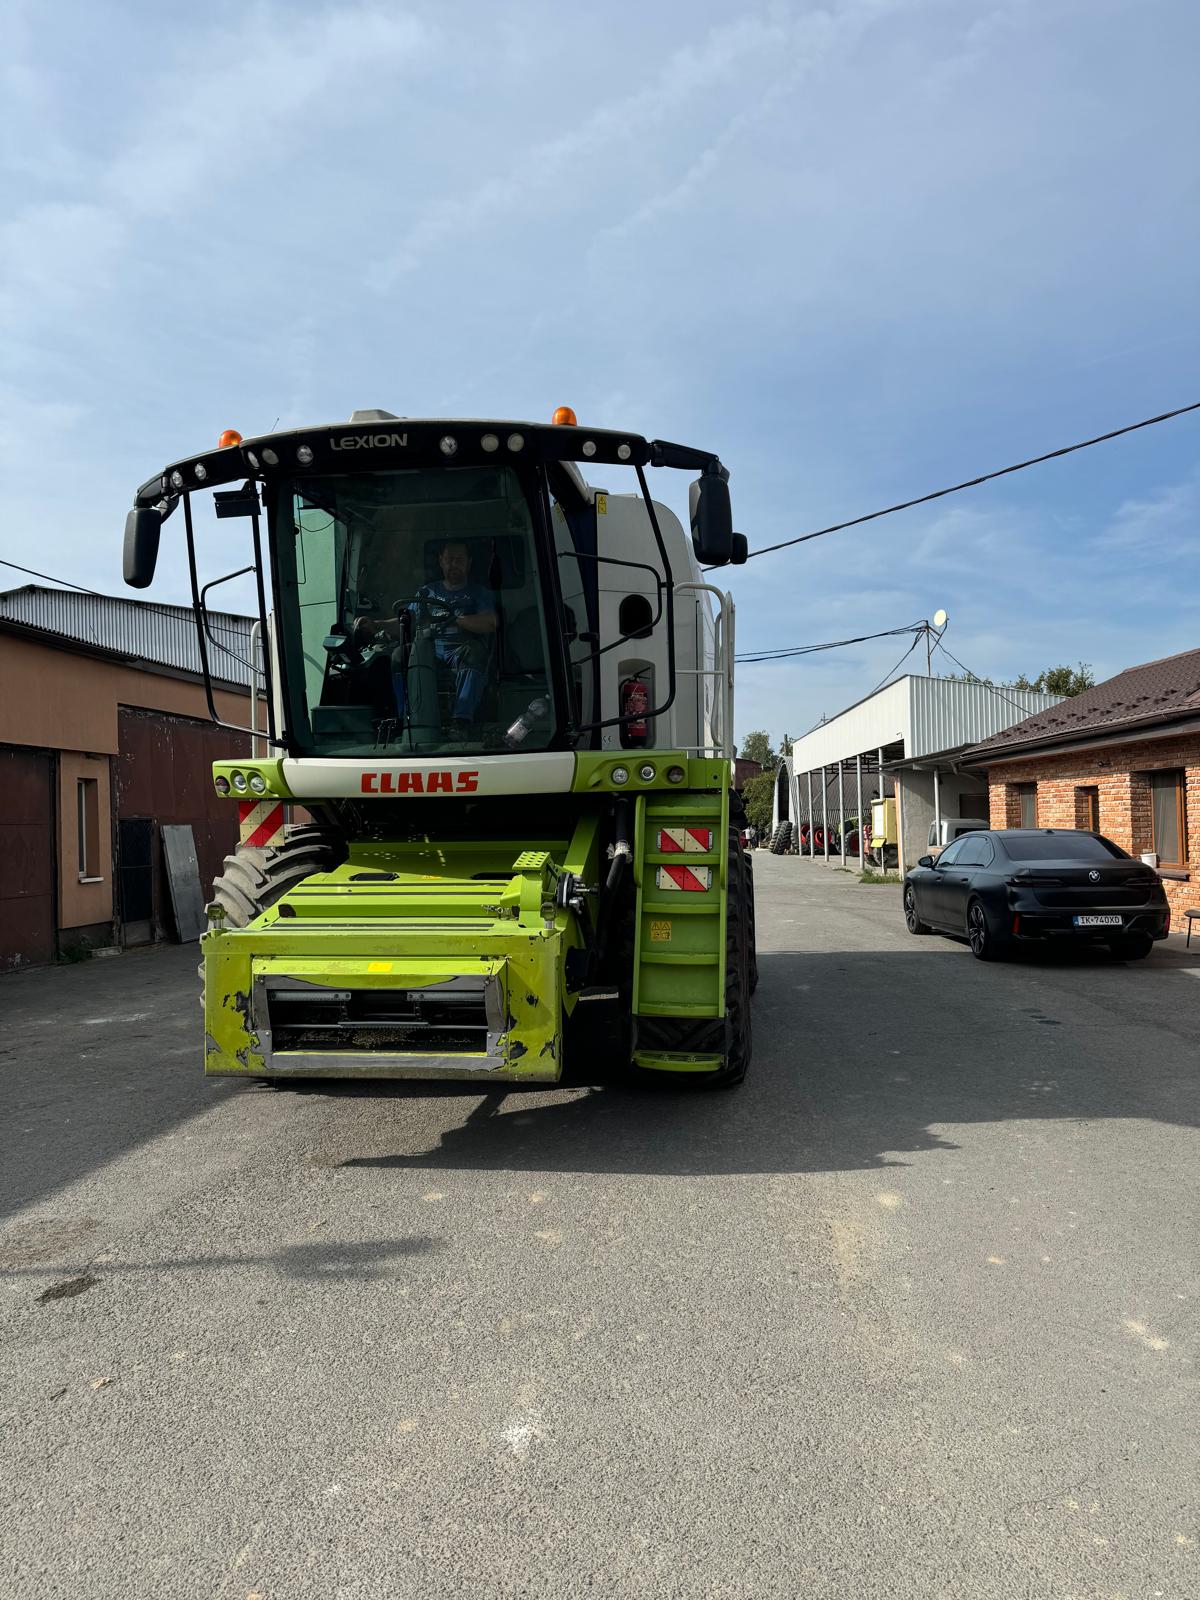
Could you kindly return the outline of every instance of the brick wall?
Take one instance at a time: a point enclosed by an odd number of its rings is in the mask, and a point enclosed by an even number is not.
[[[1151,791],[1146,774],[1157,769],[1184,769],[1186,792],[1186,846],[1188,881],[1163,879],[1176,930],[1182,926],[1182,909],[1200,905],[1200,736],[1192,735],[1109,746],[1083,752],[1069,752],[994,764],[988,771],[991,827],[1020,827],[1019,784],[1036,783],[1038,827],[1074,828],[1082,825],[1084,802],[1077,790],[1094,787],[1099,793],[1099,831],[1135,856],[1152,847],[1153,823]]]

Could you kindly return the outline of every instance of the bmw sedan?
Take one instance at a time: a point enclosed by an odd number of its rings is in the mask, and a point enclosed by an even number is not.
[[[1062,829],[1014,829],[970,832],[951,843],[936,860],[924,855],[904,881],[903,902],[908,931],[916,935],[939,931],[968,939],[972,953],[980,960],[994,959],[1017,946],[1036,942],[1105,943],[1121,959],[1143,959],[1170,930],[1170,909],[1158,874],[1100,834]]]

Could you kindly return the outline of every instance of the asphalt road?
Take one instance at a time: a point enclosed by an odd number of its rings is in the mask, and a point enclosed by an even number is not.
[[[201,1078],[193,947],[0,980],[0,1061],[5,1073],[0,1220],[0,1594],[13,1599],[169,1595],[192,1600],[438,1600],[443,1597],[1055,1597],[1189,1600],[1200,1593],[1197,1398],[1200,951],[1160,950],[1146,963],[1032,961],[985,967],[952,942],[906,935],[895,890],[758,854],[761,967],[753,1074],[740,1092],[682,1098],[600,1085],[512,1095],[274,1091]]]

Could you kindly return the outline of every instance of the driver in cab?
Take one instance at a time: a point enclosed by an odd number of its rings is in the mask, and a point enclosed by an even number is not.
[[[414,655],[424,643],[426,651],[431,644],[435,662],[454,673],[455,691],[451,731],[459,733],[473,725],[486,682],[486,673],[490,652],[489,636],[496,632],[497,620],[490,591],[471,581],[472,558],[465,542],[448,540],[438,553],[440,578],[421,587],[408,608],[416,635]],[[403,655],[403,644],[392,652],[392,676],[398,716],[405,718],[405,679],[411,663],[396,658]],[[377,625],[362,617],[355,624],[356,634]],[[395,634],[399,624],[389,621],[387,631]]]

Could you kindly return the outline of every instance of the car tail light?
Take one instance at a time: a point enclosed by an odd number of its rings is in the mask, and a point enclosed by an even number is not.
[[[1020,930],[1020,914],[1014,914],[1012,921],[1012,934],[1015,935],[1019,934]]]

